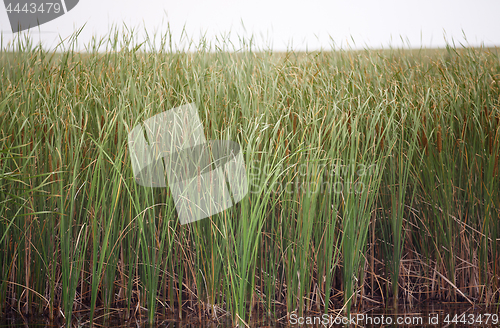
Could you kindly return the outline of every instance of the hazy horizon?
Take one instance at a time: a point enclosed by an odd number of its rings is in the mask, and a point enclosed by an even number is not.
[[[255,1],[251,3],[221,0],[199,1],[192,0],[180,2],[152,0],[140,2],[134,1],[113,1],[81,0],[73,9],[62,16],[25,32],[12,33],[5,6],[0,6],[0,31],[4,47],[16,37],[26,38],[28,34],[37,45],[41,41],[45,49],[52,49],[62,40],[66,39],[76,31],[83,28],[78,38],[79,50],[84,50],[93,37],[100,38],[106,36],[115,27],[136,30],[138,43],[146,38],[146,30],[150,37],[156,32],[163,36],[169,29],[175,45],[183,49],[191,40],[194,46],[199,45],[203,34],[207,41],[213,43],[223,38],[237,50],[241,37],[247,41],[253,36],[254,49],[280,51],[292,50],[301,51],[330,50],[333,46],[337,49],[346,49],[429,48],[441,48],[454,42],[456,46],[489,47],[500,46],[500,21],[496,16],[500,9],[500,2],[484,0],[473,3],[466,1],[447,1],[434,2],[427,0],[415,4],[393,0],[385,0],[377,3],[367,0],[349,1],[313,1],[305,5],[298,1]]]

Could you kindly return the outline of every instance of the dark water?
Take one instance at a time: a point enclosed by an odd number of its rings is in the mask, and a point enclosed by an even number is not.
[[[333,315],[311,314],[301,317],[291,314],[288,324],[285,319],[274,321],[267,320],[255,321],[250,324],[250,328],[265,327],[341,327],[345,326],[374,328],[387,327],[494,327],[500,328],[500,307],[473,307],[466,304],[438,304],[430,303],[411,309],[400,309],[396,312],[380,308],[375,308],[366,312],[352,313],[350,317]],[[168,318],[160,319],[154,326],[150,326],[143,322],[135,320],[125,321],[113,316],[109,320],[98,320],[94,322],[94,327],[117,327],[188,328],[200,327],[205,328],[228,328],[232,326],[227,319],[220,322],[204,321],[200,322],[196,319],[180,321]],[[50,324],[45,318],[33,318],[27,319],[13,314],[7,318],[0,318],[0,328],[9,327],[64,327],[64,322]],[[76,318],[71,326],[78,327],[89,327],[90,325],[85,318]]]

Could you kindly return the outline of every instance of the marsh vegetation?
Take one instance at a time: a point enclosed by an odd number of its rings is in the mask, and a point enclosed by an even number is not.
[[[141,46],[126,35],[116,34],[90,45],[84,54],[67,47],[50,53],[23,40],[0,49],[0,314],[9,311],[71,319],[73,312],[95,314],[96,310],[154,321],[157,314],[172,313],[180,319],[190,316],[206,319],[230,318],[235,325],[261,315],[277,319],[293,313],[328,313],[375,305],[414,305],[427,300],[444,300],[493,305],[500,301],[500,122],[500,61],[498,50],[449,47],[439,50],[378,50],[274,53],[245,46],[237,51],[224,45],[213,48],[203,42],[191,52],[173,51],[167,35],[160,50],[150,50],[147,39]],[[187,103],[197,104],[207,139],[235,140],[240,144],[247,168],[249,193],[239,204],[210,218],[180,226],[168,188],[146,188],[135,183],[128,154],[127,134],[135,125],[156,114]]]

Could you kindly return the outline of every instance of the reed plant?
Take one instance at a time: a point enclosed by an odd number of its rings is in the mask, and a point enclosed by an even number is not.
[[[283,321],[293,313],[333,313],[380,304],[396,306],[431,299],[464,301],[480,305],[500,302],[499,249],[500,66],[497,49],[449,47],[441,50],[343,50],[275,53],[264,49],[255,49],[245,40],[236,48],[223,38],[212,45],[206,39],[196,45],[180,39],[192,48],[177,51],[168,31],[157,48],[151,38],[137,43],[134,32],[117,31],[102,39],[96,39],[80,54],[72,45],[48,51],[23,39],[0,47],[0,311],[14,310],[23,315],[39,314],[71,325],[75,316],[91,322],[102,316],[142,317],[153,323],[159,315],[216,320],[228,318],[242,327],[261,315]],[[135,183],[126,140],[131,129],[151,116],[187,103],[196,103],[207,139],[235,140],[240,144],[246,165],[249,191],[243,200],[226,211],[187,225],[180,225],[169,188],[146,188]]]

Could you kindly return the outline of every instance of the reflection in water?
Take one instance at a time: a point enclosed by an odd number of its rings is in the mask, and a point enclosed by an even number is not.
[[[250,323],[250,328],[291,327],[343,327],[343,326],[372,328],[391,327],[500,327],[499,307],[472,307],[467,304],[436,304],[430,303],[410,310],[389,311],[378,308],[365,312],[353,313],[349,317],[345,317],[333,315],[311,314],[301,317],[292,313],[288,322],[262,320]],[[217,323],[211,321],[185,320],[180,322],[170,318],[158,318],[154,328],[192,328],[196,327],[207,328],[231,328],[231,324],[228,320]],[[24,318],[13,314],[7,318],[0,318],[0,328],[9,327],[65,327],[63,322],[50,324],[45,318]],[[134,319],[126,321],[112,315],[108,320],[101,319],[94,322],[94,327],[151,327],[144,322]],[[84,316],[74,319],[72,327],[90,327],[89,323]]]

